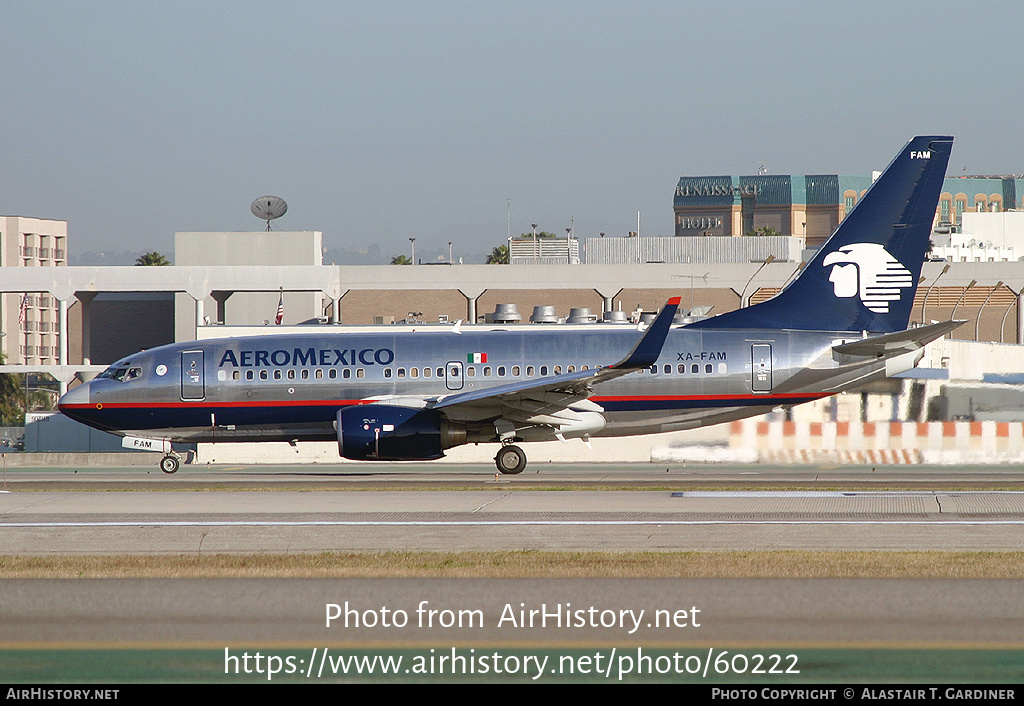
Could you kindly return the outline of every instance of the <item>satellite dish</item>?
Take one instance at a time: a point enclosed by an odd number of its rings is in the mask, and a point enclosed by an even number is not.
[[[282,198],[274,196],[261,196],[253,201],[251,205],[251,210],[253,214],[262,220],[267,220],[267,231],[271,230],[270,225],[270,221],[278,218],[284,215],[287,211],[287,204]]]

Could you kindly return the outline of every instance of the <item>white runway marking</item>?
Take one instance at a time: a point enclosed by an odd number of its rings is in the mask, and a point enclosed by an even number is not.
[[[934,491],[678,491],[671,493],[672,497],[736,498],[822,498],[845,497],[901,497],[976,496],[990,495],[1009,496],[1024,496],[1024,491],[1006,491],[992,490],[964,491],[950,491],[936,490]]]
[[[419,526],[442,527],[481,526],[650,526],[723,525],[960,525],[1024,525],[1024,519],[1006,520],[926,520],[916,519],[898,520],[846,520],[811,519],[805,520],[566,520],[452,521],[181,521],[138,521],[0,523],[0,528],[59,528],[82,527],[228,527],[379,526],[398,527]]]

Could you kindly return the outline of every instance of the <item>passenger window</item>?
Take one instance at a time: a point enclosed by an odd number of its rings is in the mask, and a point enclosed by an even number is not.
[[[351,369],[346,368],[345,370],[344,368],[342,375],[344,379],[350,379],[351,377]]]
[[[410,377],[415,378],[417,378],[419,373],[419,369],[414,367],[410,369]]]
[[[713,365],[711,364],[706,364],[705,367],[705,372],[709,374],[713,372]]]
[[[499,366],[497,370],[497,375],[500,377],[505,377],[506,375],[506,367],[504,366]]]
[[[519,366],[513,366],[512,369],[512,376],[515,377],[519,377],[521,372],[521,370]]]
[[[681,364],[677,366],[677,372],[680,374],[685,374],[686,366],[683,364]]]
[[[570,365],[570,366],[567,367],[567,371],[568,373],[572,373],[575,372],[575,366]]]
[[[540,374],[543,378],[544,377],[548,375],[548,367],[546,366],[541,366],[540,369]]]
[[[444,368],[439,366],[436,370],[437,376],[438,377],[444,377]]]
[[[403,368],[398,368],[397,371],[397,377],[402,378],[406,377],[406,370]]]
[[[283,377],[282,371],[279,369],[275,369],[273,375],[274,379],[277,380],[281,380]]]
[[[236,370],[232,372],[232,379],[238,381],[236,380],[240,380],[240,371]]]
[[[309,370],[304,368],[301,372],[301,379],[305,380],[309,378]]]
[[[533,377],[535,374],[535,370],[534,366],[527,366],[526,373],[527,377]]]
[[[383,374],[384,378],[391,378],[392,376],[392,369],[388,368],[384,368]]]
[[[653,375],[658,373],[658,369],[656,364],[650,367],[650,371]]]
[[[246,380],[253,380],[255,376],[254,375],[254,371],[250,369],[251,370],[246,370]]]
[[[423,375],[426,379],[427,378],[431,377],[432,373],[432,369],[428,367],[423,369]]]
[[[259,376],[260,380],[266,380],[269,378],[268,371],[264,369],[263,369],[259,371]]]
[[[315,372],[315,378],[319,380],[323,378],[323,370],[318,368]]]
[[[486,366],[484,367],[483,368],[483,376],[486,377],[490,377],[492,372],[490,366]]]
[[[475,377],[476,373],[476,369],[475,366],[468,366],[466,369],[466,373],[468,377]]]
[[[560,365],[556,365],[553,369],[553,374],[556,375],[560,375],[562,370]]]
[[[294,380],[296,376],[295,374],[295,370],[290,368],[287,372],[287,378],[290,380]]]
[[[697,364],[692,364],[691,367],[691,373],[696,374],[700,373],[699,372],[699,365]]]
[[[337,369],[331,368],[328,372],[328,377],[333,380],[337,378]]]
[[[664,374],[670,374],[672,369],[670,364],[666,364],[663,366],[663,370]]]
[[[364,378],[365,374],[365,370],[361,368],[358,368],[356,372],[356,377],[359,378]]]

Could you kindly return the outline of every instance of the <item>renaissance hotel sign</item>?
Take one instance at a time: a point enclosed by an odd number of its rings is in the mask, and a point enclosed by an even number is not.
[[[753,184],[735,186],[731,183],[715,184],[685,183],[680,182],[675,193],[675,197],[720,197],[727,196],[754,197],[757,193],[757,187]]]

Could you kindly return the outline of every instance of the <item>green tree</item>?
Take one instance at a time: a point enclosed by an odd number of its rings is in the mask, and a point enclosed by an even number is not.
[[[16,376],[12,374],[0,374],[0,426],[24,426],[24,390],[20,387]]]
[[[145,253],[137,258],[135,262],[135,266],[167,266],[171,264],[169,260],[163,255],[155,251]]]
[[[390,265],[411,265],[412,263],[411,259],[404,255],[399,255],[392,258]]]
[[[509,252],[507,243],[493,248],[491,253],[487,257],[486,264],[509,264]]]
[[[553,233],[545,231],[537,231],[537,239],[544,238],[557,238],[558,236]],[[532,231],[527,233],[522,233],[520,237],[522,239],[533,239],[533,235]]]
[[[779,236],[782,234],[772,227],[763,226],[759,228],[751,230],[745,233],[746,236]]]
[[[54,378],[45,374],[35,375],[35,386],[26,391],[26,374],[5,374],[0,374],[0,426],[24,426],[26,411],[54,410],[59,386]],[[0,352],[0,365],[5,363],[5,356]]]

